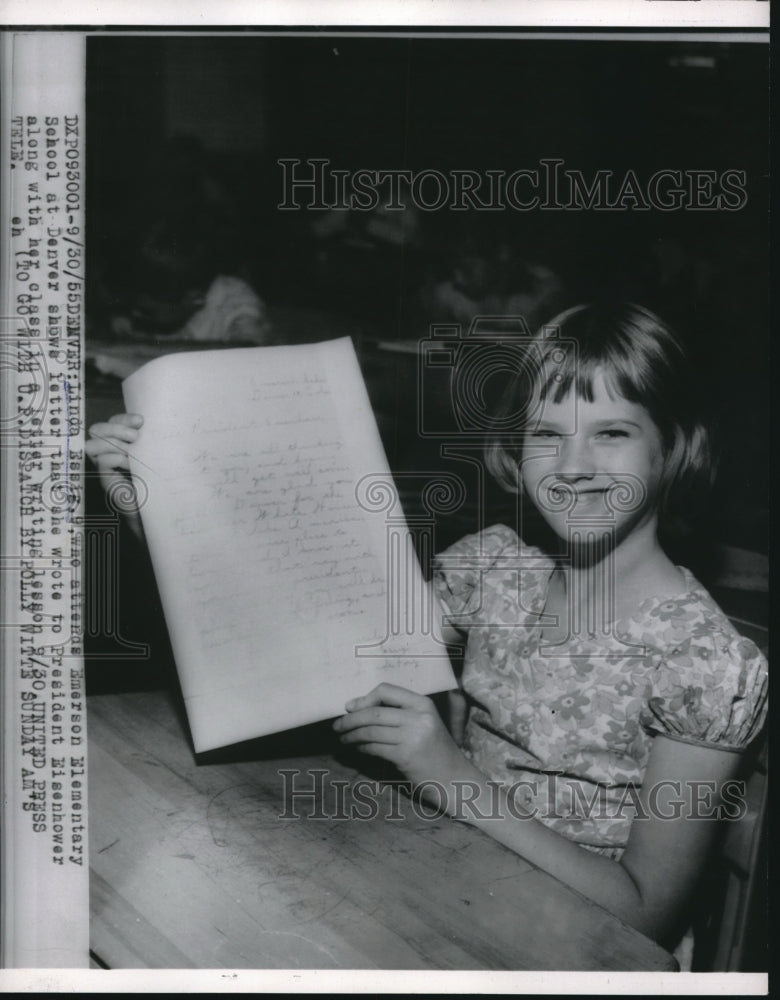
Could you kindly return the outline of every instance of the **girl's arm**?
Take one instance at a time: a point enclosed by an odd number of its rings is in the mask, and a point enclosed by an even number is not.
[[[369,694],[347,704],[348,713],[333,725],[345,741],[392,762],[430,797],[450,814],[477,827],[651,937],[662,940],[679,929],[678,922],[700,874],[716,829],[715,815],[720,795],[710,793],[734,776],[740,762],[737,754],[656,736],[639,799],[640,806],[623,857],[619,862],[581,848],[499,794],[497,810],[495,787],[457,748],[428,698],[392,685],[381,685]]]
[[[622,859],[617,862],[579,847],[538,821],[517,820],[508,815],[497,821],[466,818],[471,823],[614,913],[629,924],[655,939],[672,941],[675,933],[683,932],[686,908],[706,861],[715,833],[722,784],[735,776],[739,763],[739,754],[683,742],[660,735],[655,737],[643,785],[638,796],[640,805]]]

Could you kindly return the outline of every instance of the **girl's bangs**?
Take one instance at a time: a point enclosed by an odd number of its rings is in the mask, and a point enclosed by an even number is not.
[[[587,402],[594,401],[594,384],[597,377],[603,377],[606,390],[613,399],[619,397],[642,404],[650,386],[644,385],[643,370],[644,366],[639,358],[632,358],[625,352],[613,349],[600,352],[589,351],[577,353],[570,344],[568,350],[555,346],[544,351],[538,371],[537,394],[541,401],[549,399],[556,404],[562,402],[573,389],[577,398]]]

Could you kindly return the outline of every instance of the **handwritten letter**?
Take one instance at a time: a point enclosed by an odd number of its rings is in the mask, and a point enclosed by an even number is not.
[[[367,473],[390,475],[351,341],[345,339],[314,345],[210,351],[166,356],[144,366],[123,383],[127,410],[144,414],[144,425],[131,462],[142,504],[141,513],[163,603],[196,750],[201,751],[340,714],[346,701],[385,680],[425,693],[455,686],[445,649],[432,635],[403,633],[388,644],[388,583],[386,526],[381,513],[365,511],[356,498],[356,485]],[[424,594],[425,584],[415,562],[413,591]],[[357,653],[375,645],[384,655],[369,657]]]

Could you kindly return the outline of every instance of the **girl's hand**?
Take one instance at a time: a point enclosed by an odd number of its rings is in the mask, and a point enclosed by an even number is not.
[[[343,743],[356,745],[361,751],[383,758],[393,764],[416,785],[429,781],[445,787],[451,782],[458,780],[473,780],[478,773],[454,742],[430,698],[392,684],[382,683],[366,695],[346,702],[347,714],[334,721],[334,728]]]
[[[89,437],[85,446],[86,453],[93,461],[97,467],[103,488],[109,496],[119,483],[125,489],[129,484],[128,446],[137,442],[143,419],[142,415],[121,413],[112,416],[108,422],[94,424],[88,429]],[[138,536],[142,538],[142,528],[137,509],[124,502],[124,492],[122,510],[126,515],[130,526]]]

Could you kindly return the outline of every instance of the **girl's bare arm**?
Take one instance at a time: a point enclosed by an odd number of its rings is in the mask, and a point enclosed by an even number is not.
[[[395,764],[416,785],[426,782],[427,797],[436,796],[446,812],[478,828],[653,938],[663,940],[676,929],[704,864],[716,830],[719,788],[735,775],[740,755],[659,736],[655,738],[642,789],[637,794],[639,807],[622,860],[616,861],[586,850],[549,827],[500,792],[496,809],[496,787],[463,755],[446,730],[429,698],[391,685],[382,685],[348,705],[349,712],[334,724],[343,741]]]

